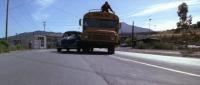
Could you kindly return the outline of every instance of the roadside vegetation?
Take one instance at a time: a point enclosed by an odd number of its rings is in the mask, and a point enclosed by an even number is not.
[[[171,43],[167,43],[157,42],[152,42],[154,43],[151,42],[149,43],[145,43],[139,44],[138,43],[137,48],[142,49],[156,49],[169,50],[176,50],[176,48],[175,44]]]
[[[155,49],[170,50],[177,50],[177,46],[176,48],[177,45],[173,43],[163,42],[159,41],[153,42],[145,42],[135,41],[135,46],[134,47],[138,49]],[[131,47],[132,43],[131,38],[127,38],[125,41],[126,45],[129,47]]]
[[[7,52],[9,52],[9,44],[8,43],[4,41],[0,41],[0,53]]]
[[[165,31],[156,33],[149,36],[151,38],[141,39],[135,39],[136,43],[134,47],[140,49],[150,49],[167,50],[177,50],[184,56],[190,56],[195,54],[199,54],[200,52],[200,21],[196,22],[197,23],[192,23],[192,15],[187,16],[188,11],[188,7],[186,3],[181,3],[183,4],[179,5],[177,13],[178,13],[179,19],[180,21],[174,24],[177,24],[177,28],[175,29]],[[125,42],[128,46],[132,46],[132,42],[130,37],[126,39]]]
[[[11,51],[23,50],[27,50],[29,48],[27,46],[19,45],[10,45],[8,42],[4,41],[0,41],[0,53],[5,53]]]

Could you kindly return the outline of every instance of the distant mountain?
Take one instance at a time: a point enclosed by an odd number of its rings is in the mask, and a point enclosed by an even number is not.
[[[32,32],[27,32],[19,34],[14,36],[10,36],[9,39],[13,39],[14,37],[14,39],[21,38],[27,39],[33,37],[35,35],[40,35],[53,36],[58,37],[62,36],[62,33],[51,32],[39,31],[36,31]]]
[[[27,32],[15,35],[16,36],[12,36],[8,37],[9,42],[13,43],[14,40],[21,40],[22,45],[23,44],[27,44],[32,40],[34,39],[34,36],[42,35],[56,37],[60,37],[64,34],[62,33],[51,32],[39,31],[35,31],[33,32]]]
[[[121,29],[118,31],[121,33],[131,33],[132,31],[132,26],[127,24],[128,23],[122,22],[121,23]],[[152,30],[147,29],[149,28],[144,28],[136,26],[134,26],[135,33],[136,32],[152,32]]]

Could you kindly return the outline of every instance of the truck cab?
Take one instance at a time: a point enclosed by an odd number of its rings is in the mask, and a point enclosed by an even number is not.
[[[97,11],[89,11],[89,12],[85,14],[83,18],[83,22],[82,24],[83,30],[81,38],[81,42],[80,45],[84,52],[85,51],[92,51],[94,47],[95,48],[106,48],[108,49],[108,53],[113,54],[115,50],[115,45],[116,47],[119,43],[119,36],[118,32],[120,27],[119,19],[118,16],[112,13]]]

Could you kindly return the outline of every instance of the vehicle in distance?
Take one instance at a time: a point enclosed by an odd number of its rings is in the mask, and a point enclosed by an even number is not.
[[[80,18],[79,25],[82,25],[83,29],[83,32],[81,36],[80,47],[85,52],[89,52],[93,51],[94,48],[107,48],[109,54],[114,54],[115,50],[115,46],[119,45],[119,36],[118,32],[120,27],[119,19],[118,16],[112,13],[106,12],[102,12],[99,10],[92,10],[90,11],[84,15],[83,20],[83,25],[81,20]]]
[[[62,37],[62,39],[57,42],[57,51],[60,52],[63,50],[61,49],[67,49],[65,50],[70,51],[70,49],[77,49],[78,53],[80,50],[80,48],[78,48],[78,44],[80,40],[81,32],[75,31],[68,31],[64,33]]]

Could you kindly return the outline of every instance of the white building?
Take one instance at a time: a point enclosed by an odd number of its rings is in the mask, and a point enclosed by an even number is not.
[[[31,42],[31,46],[32,45],[31,47],[34,49],[46,49],[47,47],[47,37],[42,35],[36,35],[38,36],[34,36],[34,38]]]

